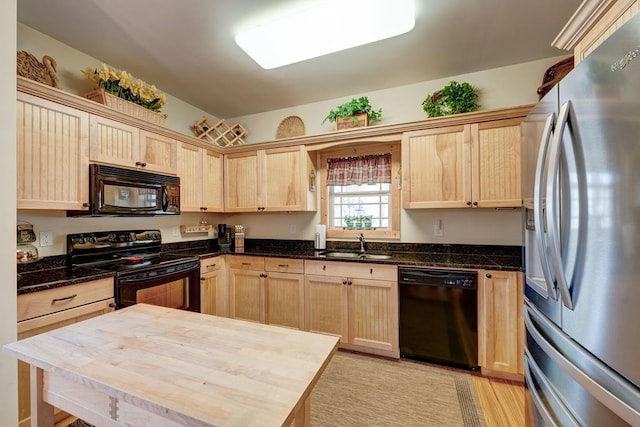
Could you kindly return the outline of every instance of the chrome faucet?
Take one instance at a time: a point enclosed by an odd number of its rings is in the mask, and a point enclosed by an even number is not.
[[[358,239],[360,243],[360,253],[363,254],[366,252],[366,241],[362,233],[361,232],[358,238]]]

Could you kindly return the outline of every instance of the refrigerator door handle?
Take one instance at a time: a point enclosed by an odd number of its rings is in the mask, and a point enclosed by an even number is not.
[[[547,378],[546,378],[530,353],[526,348],[525,351],[525,377],[528,389],[532,396],[532,400],[538,411],[544,419],[545,425],[556,427],[572,426],[579,427],[580,423],[575,418],[568,410],[562,402]],[[543,400],[535,386],[536,382],[544,391],[545,400],[556,410],[554,413],[556,419],[560,418],[560,424],[556,423],[548,407],[544,404]]]
[[[554,128],[556,121],[556,114],[552,113],[547,117],[543,131],[536,164],[534,187],[534,210],[535,234],[537,245],[539,258],[542,268],[547,290],[547,295],[541,295],[544,297],[548,296],[555,300],[559,299],[555,286],[556,282],[555,278],[552,274],[547,247],[547,242],[545,238],[545,228],[543,220],[543,195],[545,171],[545,165],[548,169],[547,155]],[[537,291],[536,287],[532,289]]]
[[[551,142],[549,164],[546,180],[546,213],[545,217],[547,222],[549,242],[551,258],[555,273],[556,280],[563,303],[568,309],[573,309],[573,303],[569,287],[562,264],[562,258],[560,244],[560,230],[555,216],[559,202],[558,185],[560,158],[561,153],[564,129],[573,114],[571,102],[567,101],[561,108],[558,117],[557,125]]]
[[[550,342],[545,336],[550,336],[552,340],[556,327],[533,307],[526,305],[524,315],[526,330],[544,352],[560,367],[596,399],[628,423],[632,425],[640,425],[640,409],[630,406],[628,402],[640,402],[640,393],[613,375],[617,375],[601,362],[574,344],[568,343],[575,346],[575,353],[581,353],[589,366],[590,371],[598,371],[609,377],[612,388],[618,389],[618,394],[614,394],[594,379],[595,375],[588,375],[571,361]],[[545,329],[544,334],[533,324],[532,316]],[[623,396],[627,400],[622,400],[619,396]]]

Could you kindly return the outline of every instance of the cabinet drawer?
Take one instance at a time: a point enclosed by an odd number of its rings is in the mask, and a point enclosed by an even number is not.
[[[237,269],[257,271],[264,271],[265,267],[265,262],[263,257],[259,257],[241,256],[234,255],[229,257],[228,264],[229,262],[229,268],[233,269]]]
[[[300,259],[278,258],[265,258],[265,270],[272,272],[294,273],[303,274],[304,272],[304,261]]]
[[[306,275],[316,275],[333,276],[390,281],[397,282],[397,266],[393,265],[386,265],[370,263],[356,263],[346,262],[324,261],[316,261],[308,260],[304,262]]]
[[[215,256],[217,257],[212,257],[201,259],[201,263],[200,267],[202,275],[207,273],[221,270],[224,266],[224,258],[219,256]]]
[[[20,321],[53,313],[75,307],[114,297],[114,283],[112,277],[103,279],[37,292],[26,294],[18,295],[17,300],[17,321]]]

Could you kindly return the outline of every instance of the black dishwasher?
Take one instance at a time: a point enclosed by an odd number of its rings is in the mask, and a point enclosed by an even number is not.
[[[398,267],[399,295],[399,340],[401,357],[448,365],[471,370],[478,370],[477,308],[477,272],[411,267]]]

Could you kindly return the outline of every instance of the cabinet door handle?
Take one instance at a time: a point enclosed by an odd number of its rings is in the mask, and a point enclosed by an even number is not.
[[[350,281],[347,281],[347,285],[352,285],[352,281],[348,280]]]
[[[245,266],[249,266],[252,264],[249,262],[242,262],[242,265]]]
[[[200,277],[200,281],[205,281],[206,279],[204,277]]]
[[[342,283],[343,285],[347,285],[347,281],[345,280],[343,280]]]
[[[467,206],[471,206],[471,201],[467,201],[466,204]]]
[[[52,304],[55,303],[70,300],[74,299],[77,295],[78,294],[74,294],[66,297],[52,299]]]
[[[90,203],[88,202],[86,202],[82,204],[82,208],[83,207],[87,208],[90,207]]]
[[[323,271],[326,271],[326,265],[323,265],[323,269],[322,267]]]
[[[478,204],[477,200],[476,202],[475,200],[473,203],[474,206],[477,206]]]
[[[207,268],[215,268],[217,264],[210,264],[212,265],[207,265]]]
[[[485,276],[485,277],[490,279],[491,277],[492,279],[492,275],[490,273],[486,273]]]
[[[283,268],[287,268],[288,266],[288,264],[278,264],[278,267]]]

